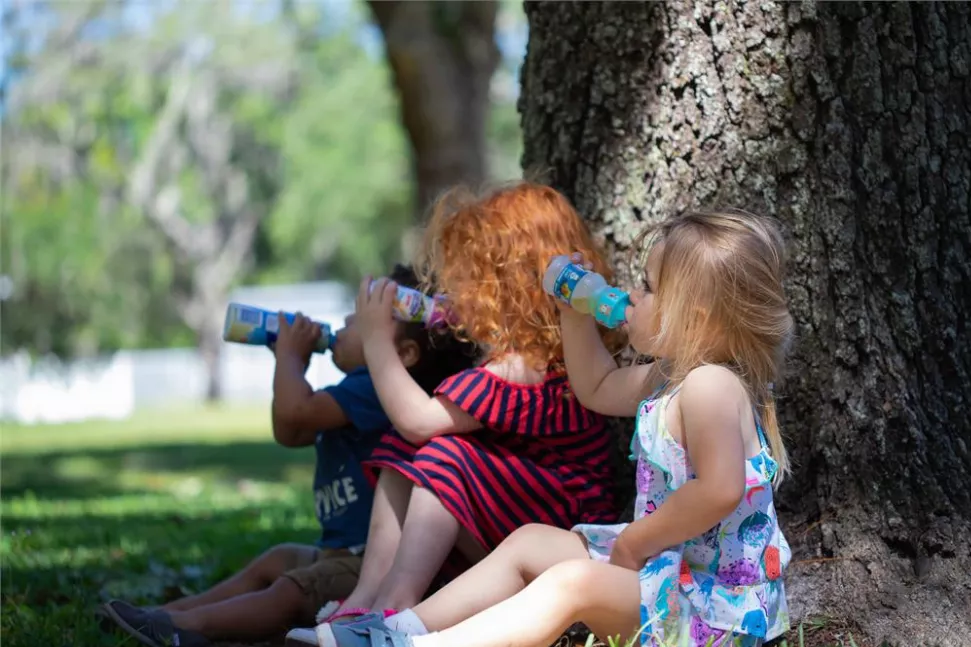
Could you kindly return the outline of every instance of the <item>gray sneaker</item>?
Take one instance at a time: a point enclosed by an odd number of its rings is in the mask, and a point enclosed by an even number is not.
[[[198,632],[178,628],[172,623],[171,616],[165,611],[158,609],[150,610],[142,609],[120,601],[112,601],[102,606],[105,614],[123,630],[141,643],[150,647],[208,647],[211,643],[204,635]]]
[[[378,634],[393,634],[397,637],[400,632],[394,632],[384,623],[383,614],[374,612],[361,616],[351,621],[340,621],[322,624],[313,629],[294,629],[287,633],[285,647],[305,647],[310,644],[319,647],[372,647],[371,636]],[[408,645],[395,643],[393,647],[411,647],[410,637],[408,637]],[[391,647],[392,643],[388,642],[386,647]]]

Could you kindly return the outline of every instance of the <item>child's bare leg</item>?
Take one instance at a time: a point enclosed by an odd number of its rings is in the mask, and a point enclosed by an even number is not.
[[[168,611],[183,611],[229,599],[244,594],[261,590],[270,586],[285,572],[301,564],[314,563],[318,549],[312,546],[296,544],[281,544],[271,548],[252,561],[242,570],[203,592],[195,595],[184,597],[166,604],[163,608]]]
[[[344,602],[341,609],[362,608],[372,608],[382,582],[391,568],[401,540],[406,511],[412,494],[413,486],[412,482],[398,472],[384,468],[380,473],[374,496],[366,550],[364,555],[358,584],[354,591]]]
[[[413,609],[429,631],[438,631],[454,626],[476,614],[517,594],[541,574],[557,564],[571,560],[588,558],[585,542],[577,535],[567,530],[536,524],[519,528],[490,554],[469,570]]]
[[[279,577],[269,588],[236,596],[229,599],[183,611],[170,611],[171,620],[177,627],[197,631],[212,639],[254,639],[283,633],[293,625],[312,621],[316,609],[311,608],[310,600],[295,582],[285,577]]]
[[[623,640],[634,635],[639,628],[640,591],[638,572],[594,561],[587,558],[559,563],[550,568],[517,594],[448,629],[435,633],[414,638],[414,647],[447,647],[455,644],[464,647],[535,647],[552,644],[572,623],[583,622],[603,641],[609,636],[620,636]]]
[[[435,494],[424,488],[414,488],[408,507],[400,543],[392,566],[381,586],[373,604],[374,609],[399,609],[408,608],[418,603],[422,598],[450,552],[455,546],[459,535],[460,525]]]

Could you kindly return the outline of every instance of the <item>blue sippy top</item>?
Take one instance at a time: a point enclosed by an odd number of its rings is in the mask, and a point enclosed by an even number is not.
[[[594,298],[593,316],[596,320],[607,328],[615,328],[626,322],[626,310],[630,303],[629,295],[624,291],[612,286],[608,286],[604,289],[600,289]]]

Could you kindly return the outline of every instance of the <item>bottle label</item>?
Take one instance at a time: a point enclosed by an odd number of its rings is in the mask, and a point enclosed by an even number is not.
[[[443,305],[439,299],[434,299],[415,289],[402,286],[398,286],[392,308],[392,315],[396,320],[408,323],[425,323],[427,327],[437,326],[445,323],[446,319]],[[372,281],[369,287],[369,293],[373,290],[376,283]]]
[[[236,304],[231,304],[228,309],[222,338],[226,341],[254,345],[265,345],[273,348],[278,338],[279,332],[279,323],[277,315],[260,309]],[[325,323],[313,322],[320,326],[321,334],[316,347],[316,352],[325,352],[329,348],[331,340],[331,328]],[[295,317],[291,314],[285,314],[287,321],[292,324]]]
[[[553,293],[554,297],[570,305],[577,284],[588,272],[581,267],[574,264],[567,264],[561,271],[555,280],[553,286]]]
[[[396,292],[396,297],[393,307],[393,316],[400,321],[418,323],[423,322],[425,313],[425,295],[415,290],[399,286]]]
[[[259,338],[265,337],[263,312],[258,309],[234,304],[229,307],[224,327],[223,340],[239,343],[256,344],[262,343]]]

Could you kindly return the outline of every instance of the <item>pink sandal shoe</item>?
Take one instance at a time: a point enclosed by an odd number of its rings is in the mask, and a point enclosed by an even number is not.
[[[339,620],[347,618],[354,618],[371,613],[370,609],[362,608],[349,608],[336,611],[319,624],[328,623],[333,623]]]
[[[379,613],[363,608],[349,608],[334,613],[318,624],[325,624],[336,623],[341,620],[345,620],[341,624],[348,622],[353,622],[362,617],[368,615],[373,615]],[[383,620],[398,613],[398,610],[390,609],[385,609],[380,612]]]

